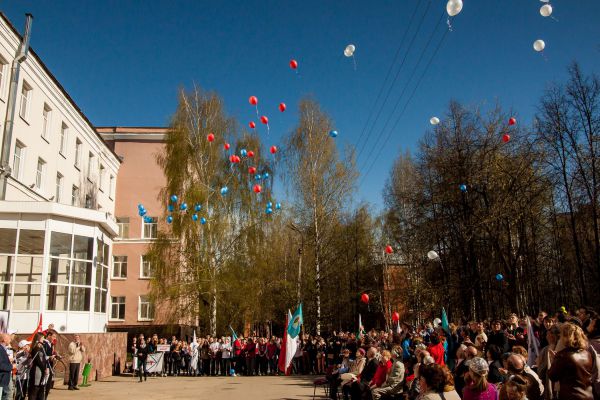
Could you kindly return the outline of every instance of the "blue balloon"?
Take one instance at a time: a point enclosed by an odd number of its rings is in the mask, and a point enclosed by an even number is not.
[[[255,179],[255,180],[260,181],[262,178],[263,177],[259,174],[256,174]]]
[[[200,221],[202,225],[206,224],[207,221],[206,220],[203,216],[200,220]]]
[[[276,210],[280,210],[281,208],[281,203],[278,202],[275,204],[275,208]]]
[[[143,217],[147,214],[147,210],[143,209],[141,210],[139,210],[139,214],[142,218]]]
[[[496,276],[496,280],[498,281],[502,281],[504,278],[502,274],[497,274]]]
[[[174,210],[174,206],[171,204],[169,204],[168,207],[167,206],[169,212],[173,212]]]
[[[171,224],[173,220],[173,218],[170,214],[168,217],[167,215],[166,222],[169,224]]]
[[[202,208],[201,204],[197,204],[199,203],[195,204],[194,209],[197,212],[199,212],[201,209]]]
[[[467,190],[467,185],[465,184],[461,184],[459,187],[459,188],[462,192],[466,192]]]
[[[267,172],[266,171],[263,175],[263,179],[268,179],[269,177],[269,173]]]
[[[151,223],[153,222],[153,218],[148,216],[145,216],[144,218],[144,222],[147,223]]]
[[[268,202],[266,206],[268,208],[272,208],[273,207],[273,203],[272,202]]]
[[[231,368],[230,370],[230,374],[231,376],[235,375],[235,369]]]
[[[268,215],[272,213],[273,211],[273,209],[268,207],[267,207],[265,211],[266,214]]]
[[[139,210],[144,209],[144,206],[140,203],[139,202],[138,207]]]
[[[223,195],[227,194],[228,190],[228,188],[229,187],[225,186],[223,187],[222,187],[220,191],[221,195]]]
[[[336,130],[332,130],[329,132],[329,136],[333,138],[336,138],[338,136],[338,132]]]
[[[185,202],[180,205],[180,210],[184,211],[187,210],[187,202],[186,204]]]
[[[198,220],[198,216],[197,214],[193,214],[192,217],[193,221],[197,221]]]
[[[240,153],[242,157],[246,157],[247,155],[247,151],[246,149],[242,149],[241,148]]]
[[[171,202],[172,202],[176,203],[178,200],[178,199],[177,195],[171,195],[170,198]]]

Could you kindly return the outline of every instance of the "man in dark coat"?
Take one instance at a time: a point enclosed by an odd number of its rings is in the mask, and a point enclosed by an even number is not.
[[[6,397],[9,393],[10,389],[12,369],[12,364],[10,360],[8,355],[7,348],[10,344],[10,335],[6,334],[1,334],[0,337],[0,395],[2,398]]]

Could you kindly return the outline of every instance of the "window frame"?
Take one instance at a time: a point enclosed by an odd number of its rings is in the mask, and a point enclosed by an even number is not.
[[[81,160],[82,156],[83,142],[78,138],[76,138],[75,147],[75,156],[74,165],[79,171],[81,168]]]
[[[59,149],[59,154],[66,158],[68,146],[67,147],[68,142],[68,138],[69,128],[67,124],[63,122],[61,124],[60,140]]]
[[[26,146],[20,141],[16,139],[15,145],[15,149],[13,155],[12,176],[16,179],[20,181],[22,180],[24,163],[25,163],[26,150],[27,146]],[[18,157],[19,162],[18,164],[18,168],[15,168],[15,161]],[[17,158],[17,148],[19,148],[19,155]],[[16,170],[16,175],[15,173]]]
[[[145,257],[148,256],[144,254],[140,256],[140,258],[139,279],[144,280],[149,280],[153,278],[152,268],[152,264],[149,260],[145,260]],[[144,274],[145,267],[144,266],[147,262],[149,273],[150,274]]]
[[[71,205],[74,206],[79,207],[80,201],[79,196],[80,198],[80,188],[76,185],[72,185],[71,200]]]
[[[63,185],[64,175],[57,171],[56,177],[55,188],[55,195],[54,193],[56,203],[60,203],[62,196]]]
[[[117,224],[119,227],[118,238],[123,239],[129,239],[130,237],[130,218],[128,217],[116,217]],[[127,235],[123,237],[122,233],[123,231],[122,226],[126,226],[125,225],[127,226]],[[126,223],[124,220],[127,220]],[[123,220],[123,221],[119,221],[119,220]]]
[[[153,321],[155,318],[155,313],[154,306],[150,300],[149,299],[147,295],[139,295],[138,298],[138,321]],[[145,317],[142,317],[142,304],[147,304],[148,310],[148,314],[152,314]]]
[[[22,81],[20,96],[19,101],[19,115],[24,121],[28,123],[29,115],[30,111],[33,92],[33,87],[25,80]]]
[[[110,311],[109,320],[114,321],[123,321],[125,320],[126,310],[126,296],[112,296],[111,294],[111,304]],[[117,305],[117,314],[120,314],[115,317],[113,314],[113,306]],[[122,302],[115,302],[114,299],[122,299]],[[122,306],[122,315],[120,315],[121,308]]]
[[[41,137],[48,142],[49,142],[49,138],[50,134],[52,109],[47,103],[44,103],[42,113],[42,128]]]
[[[141,219],[142,227],[141,234],[142,239],[153,239],[151,240],[157,239],[158,231],[158,219],[159,218],[150,216],[148,217],[153,219],[153,223],[147,223],[144,218]],[[151,229],[150,236],[146,236],[146,226],[150,226],[150,227],[154,226],[154,228],[148,228]],[[152,233],[154,233],[154,236],[152,236]]]
[[[47,162],[45,160],[40,157],[38,157],[38,163],[37,161],[36,171],[35,188],[39,191],[43,191],[44,189],[44,182],[45,174],[47,166]]]
[[[113,255],[113,266],[112,270],[111,279],[116,280],[126,280],[128,272],[128,255]],[[119,275],[114,275],[117,270],[117,265],[118,267]],[[125,272],[123,275],[123,265]],[[116,258],[123,258],[119,260]]]

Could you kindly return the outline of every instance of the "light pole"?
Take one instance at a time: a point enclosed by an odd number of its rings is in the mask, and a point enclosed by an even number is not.
[[[302,265],[302,258],[304,243],[304,236],[301,230],[294,224],[290,223],[288,227],[297,233],[298,233],[301,239],[301,244],[298,250],[299,261],[298,262],[298,269],[297,290],[297,300],[299,305],[301,298],[301,287]]]

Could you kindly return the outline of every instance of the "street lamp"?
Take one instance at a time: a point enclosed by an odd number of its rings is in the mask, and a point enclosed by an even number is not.
[[[304,244],[304,234],[295,224],[291,223],[287,226],[300,235],[301,241],[301,245],[298,251],[299,258],[298,263],[298,269],[297,292],[297,300],[300,304],[301,296],[301,285],[302,263],[302,256]]]

